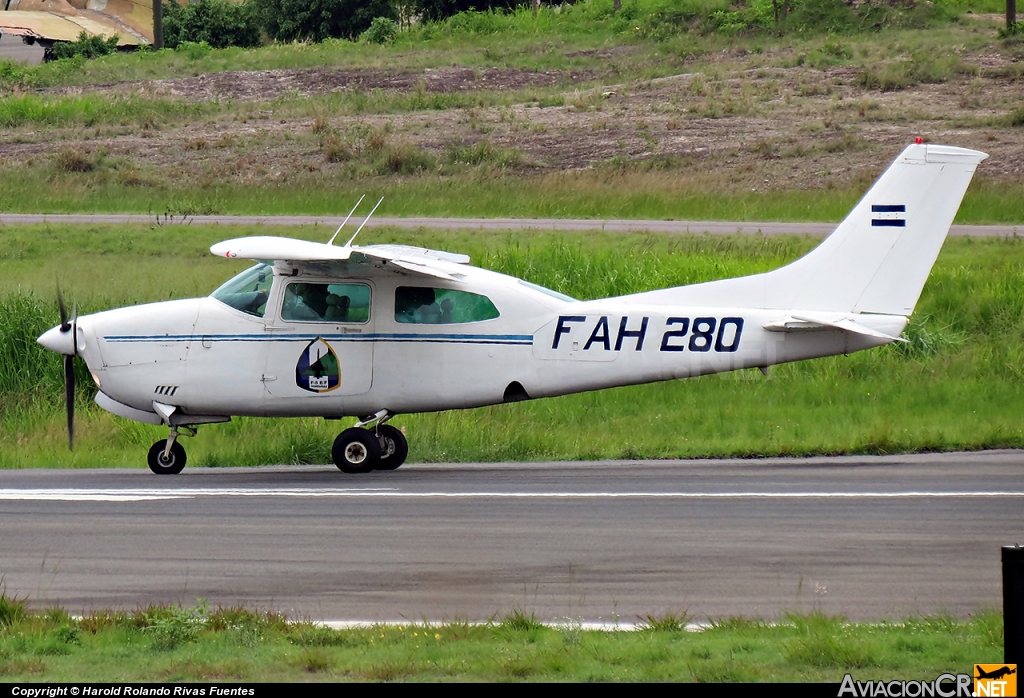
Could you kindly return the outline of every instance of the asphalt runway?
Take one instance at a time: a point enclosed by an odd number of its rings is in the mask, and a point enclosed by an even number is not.
[[[598,219],[571,219],[375,217],[365,227],[396,227],[410,229],[422,228],[448,230],[480,229],[495,230],[533,230],[631,232],[650,232],[672,234],[700,234],[723,235],[733,234],[766,235],[794,234],[821,237],[828,235],[835,229],[837,223],[804,223]],[[307,216],[303,215],[257,216],[210,215],[177,217],[162,215],[124,214],[28,214],[0,213],[0,225],[59,223],[74,224],[244,225],[250,226],[337,227],[344,221],[344,216]],[[1014,237],[1024,234],[1024,225],[952,225],[949,236],[988,237]],[[365,219],[354,217],[348,223],[354,231]]]
[[[145,470],[0,471],[0,574],[9,595],[28,598],[36,607],[57,602],[73,612],[159,603],[245,605],[317,620],[481,620],[519,608],[546,620],[631,621],[646,614],[685,611],[696,620],[738,615],[775,619],[787,611],[819,610],[856,619],[896,618],[945,611],[960,615],[1001,606],[1000,546],[1024,542],[1024,451],[801,459],[503,464],[423,464],[362,476],[344,475],[331,466],[206,469],[188,468],[177,477],[158,477]]]

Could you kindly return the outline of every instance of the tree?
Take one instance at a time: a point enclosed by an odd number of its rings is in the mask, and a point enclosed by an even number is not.
[[[416,0],[416,5],[424,20],[433,21],[443,20],[458,13],[472,10],[479,11],[509,9],[525,4],[528,0]]]
[[[183,6],[173,2],[164,3],[164,46],[174,49],[182,42],[205,42],[213,48],[224,48],[229,46],[252,47],[260,44],[260,29],[257,15],[251,2],[231,3],[224,0],[200,0]]]
[[[380,16],[397,21],[397,15],[390,0],[251,0],[259,13],[264,27],[271,38],[280,41],[310,40],[318,42],[328,38],[345,38],[354,39],[367,30],[374,19]]]

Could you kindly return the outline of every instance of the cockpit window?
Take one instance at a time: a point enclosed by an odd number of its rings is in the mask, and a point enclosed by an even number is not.
[[[231,279],[213,292],[212,297],[238,310],[257,317],[263,317],[266,310],[266,305],[273,279],[273,270],[268,264],[259,264],[244,271]]]
[[[477,294],[449,289],[414,287],[397,287],[395,297],[395,321],[401,323],[432,324],[446,324],[474,322],[492,319],[499,317],[499,311],[487,297]]]
[[[340,284],[293,282],[286,286],[281,314],[282,320],[309,322],[365,323],[369,320],[370,298],[370,287],[364,284]]]

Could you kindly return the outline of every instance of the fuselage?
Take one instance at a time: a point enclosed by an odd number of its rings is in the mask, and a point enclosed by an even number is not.
[[[299,269],[267,266],[251,292],[233,289],[233,294],[164,302],[107,311],[77,319],[78,350],[106,398],[150,416],[158,405],[174,407],[181,423],[219,416],[366,416],[384,409],[393,414],[465,408],[755,367],[855,351],[887,343],[889,339],[811,325],[802,331],[777,331],[778,323],[799,311],[644,304],[631,297],[576,302],[505,275],[467,266],[458,280],[426,278],[383,264],[361,264]],[[334,306],[306,317],[292,306],[300,293],[322,285]],[[905,329],[905,316],[876,315],[862,322],[892,338]],[[460,302],[474,306],[459,315]]]

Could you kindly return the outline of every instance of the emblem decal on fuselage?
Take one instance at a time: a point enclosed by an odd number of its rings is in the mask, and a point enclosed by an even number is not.
[[[296,368],[296,382],[299,388],[316,393],[323,393],[331,391],[340,386],[341,380],[341,372],[339,359],[331,346],[322,338],[318,337],[307,345],[300,356]]]

